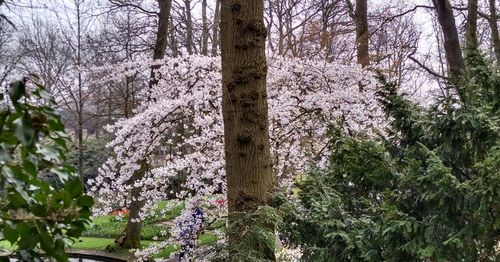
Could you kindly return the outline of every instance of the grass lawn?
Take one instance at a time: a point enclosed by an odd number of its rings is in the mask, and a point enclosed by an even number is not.
[[[98,249],[103,250],[109,245],[115,244],[114,243],[115,238],[109,238],[89,237],[80,237],[72,246],[73,249]],[[141,241],[141,243],[146,244],[146,242],[149,243],[149,241]]]
[[[108,238],[86,237],[82,237],[73,244],[72,249],[80,249],[101,250],[105,250],[108,245],[112,245],[114,242],[114,238]],[[214,243],[217,241],[217,237],[214,234],[208,233],[199,236],[199,245],[209,245]],[[167,246],[163,251],[159,253],[156,257],[160,258],[163,257],[169,257],[171,253],[176,251],[179,249],[179,245],[173,244]],[[152,243],[156,241],[150,241],[144,240],[140,242],[144,248],[145,247]],[[2,247],[2,242],[8,245],[7,241],[0,242],[0,247]],[[128,253],[125,251],[119,251],[119,253]]]
[[[126,226],[127,221],[125,217],[118,219],[113,215],[109,215],[92,218],[93,226],[86,231],[81,238],[77,239],[71,248],[77,250],[88,250],[105,251],[108,246],[113,246],[115,238],[122,233]],[[169,237],[168,231],[170,227],[158,223],[171,220],[180,215],[182,211],[185,207],[184,203],[180,203],[169,209],[169,202],[163,201],[158,204],[155,216],[147,219],[143,222],[143,226],[141,238],[141,244],[145,247],[154,242],[153,238],[160,240],[165,239]],[[209,245],[215,243],[217,239],[216,235],[209,233],[204,233],[199,238],[199,245]],[[179,249],[178,245],[173,244],[168,246],[159,254],[155,257],[169,257],[171,253]],[[0,249],[12,250],[13,248],[8,241],[0,241]],[[118,250],[117,254],[124,255],[130,254],[125,250]],[[219,222],[222,226],[226,223]],[[213,225],[212,228],[220,227]],[[165,230],[167,234],[164,236]]]
[[[152,221],[157,222],[172,220],[173,219],[180,215],[185,206],[184,202],[180,202],[182,203],[176,205],[167,211],[168,203],[167,201],[162,201],[157,204],[156,211],[156,216],[152,218]]]
[[[141,238],[143,240],[165,240],[170,236],[168,227],[158,223],[171,220],[180,215],[182,211],[185,207],[184,203],[178,204],[169,209],[170,206],[168,201],[161,201],[158,205],[154,216],[147,218],[143,223]],[[122,234],[127,222],[127,216],[120,217],[111,215],[92,218],[93,224],[87,231],[83,233],[83,237],[111,238],[115,238],[121,234]]]
[[[93,218],[92,220],[94,225],[71,247],[75,249],[105,250],[108,245],[113,245],[116,237],[122,233],[126,226],[126,216],[121,219],[117,219],[114,215],[108,215]],[[169,227],[158,223],[171,220],[180,215],[186,204],[181,203],[171,207],[167,201],[162,201],[157,206],[155,216],[148,218],[143,222],[143,226],[141,238],[141,244],[144,246],[154,243],[153,238],[163,240],[169,237],[168,231]],[[217,237],[211,233],[207,233],[200,236],[199,241],[199,245],[209,245],[217,242]],[[167,257],[173,252],[178,250],[179,246],[173,244],[166,247],[157,257]],[[163,231],[167,231],[167,235],[162,235]]]

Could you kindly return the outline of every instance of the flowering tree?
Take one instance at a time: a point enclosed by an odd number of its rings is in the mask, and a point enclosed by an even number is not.
[[[158,201],[165,199],[170,191],[170,181],[181,173],[186,175],[182,191],[177,193],[177,199],[198,199],[218,193],[224,193],[226,189],[225,180],[223,141],[223,125],[221,107],[221,71],[219,58],[189,56],[165,60],[159,71],[162,77],[151,93],[157,100],[153,102],[147,102],[140,106],[133,117],[119,120],[107,130],[115,134],[115,139],[107,145],[114,149],[115,156],[109,158],[101,168],[98,177],[93,181],[92,192],[97,195],[96,214],[107,214],[117,207],[126,207],[130,201],[129,192],[134,188],[141,188],[141,199],[146,202],[139,218],[134,221],[138,223],[146,217]],[[325,164],[329,154],[327,134],[330,125],[335,124],[347,131],[364,130],[369,135],[384,123],[383,113],[375,97],[375,79],[367,71],[355,66],[336,65],[322,61],[305,60],[277,57],[268,60],[269,71],[267,80],[269,108],[271,150],[274,174],[281,188],[288,191],[294,177],[304,172],[310,163]],[[120,74],[128,75],[147,70],[150,65],[130,64],[109,78],[113,79]],[[144,172],[143,178],[135,183],[129,183],[136,172]],[[225,214],[225,205],[209,216],[220,216]],[[160,165],[154,162],[158,155],[163,158]],[[358,91],[360,81],[365,86],[363,92]]]

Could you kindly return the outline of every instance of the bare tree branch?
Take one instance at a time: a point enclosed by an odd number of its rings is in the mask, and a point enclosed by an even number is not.
[[[142,6],[132,3],[126,0],[108,0],[110,3],[116,6],[121,7],[131,7],[136,9],[142,12],[143,13],[150,15],[159,16],[159,12],[152,11],[144,9]]]
[[[416,50],[413,50],[415,51],[411,53],[413,54],[408,55],[408,58],[414,62],[430,74],[438,78],[447,80],[448,78],[436,72],[419,61],[415,58],[413,56]]]

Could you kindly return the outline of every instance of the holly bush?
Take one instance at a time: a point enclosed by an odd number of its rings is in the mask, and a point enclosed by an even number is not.
[[[89,223],[90,209],[94,201],[90,196],[84,195],[82,181],[70,166],[63,165],[68,138],[66,137],[61,119],[54,109],[56,105],[54,98],[35,80],[24,78],[23,80],[12,83],[8,95],[1,95],[0,124],[0,241],[9,241],[13,248],[3,251],[4,254],[16,255],[20,261],[41,261],[41,256],[51,257],[58,261],[67,261],[68,257],[65,250],[74,238],[79,237]],[[3,261],[8,261],[8,257],[3,257]]]

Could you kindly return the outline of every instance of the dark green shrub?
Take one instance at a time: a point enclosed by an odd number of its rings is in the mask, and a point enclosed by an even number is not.
[[[497,68],[489,67],[479,61],[471,71],[474,77],[459,81],[460,86],[449,85],[454,90],[462,88],[464,96],[459,100],[453,96],[440,98],[432,107],[426,108],[416,105],[397,93],[394,85],[386,82],[379,94],[381,102],[391,120],[388,136],[372,140],[332,132],[332,154],[329,168],[325,170],[314,170],[303,180],[298,183],[300,191],[297,203],[281,199],[278,204],[285,222],[281,230],[286,234],[294,245],[301,245],[304,251],[303,261],[499,261],[497,246],[500,240],[500,226],[498,218],[500,214],[500,81]]]

